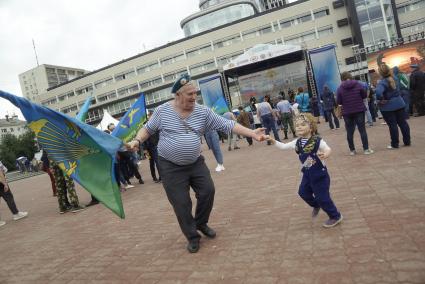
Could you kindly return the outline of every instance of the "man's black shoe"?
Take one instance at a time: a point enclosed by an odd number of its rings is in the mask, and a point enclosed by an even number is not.
[[[198,238],[197,240],[192,240],[188,242],[187,249],[190,253],[194,253],[198,252],[200,246],[200,242]]]
[[[144,184],[144,183],[143,179],[139,179],[139,184]]]
[[[197,229],[203,233],[203,234],[209,238],[215,238],[216,236],[216,232],[211,228],[205,224],[205,225],[198,226]]]

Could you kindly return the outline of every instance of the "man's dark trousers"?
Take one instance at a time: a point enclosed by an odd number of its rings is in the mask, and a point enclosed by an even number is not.
[[[192,164],[180,166],[173,163],[159,156],[159,166],[164,188],[170,202],[173,207],[181,229],[183,233],[189,241],[193,240],[200,239],[200,235],[197,231],[197,227],[208,223],[209,217],[213,206],[215,190],[214,185],[209,170],[206,165],[203,156],[200,156],[197,161]],[[194,190],[197,201],[195,216],[194,218],[192,214],[192,201],[190,197],[190,186]]]

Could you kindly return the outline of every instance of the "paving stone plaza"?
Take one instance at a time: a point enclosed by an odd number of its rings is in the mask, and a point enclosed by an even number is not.
[[[425,283],[425,117],[410,119],[412,146],[393,150],[385,149],[389,142],[388,127],[379,123],[368,129],[369,143],[376,154],[349,156],[344,127],[332,132],[323,121],[318,130],[334,152],[326,162],[331,176],[331,193],[336,204],[344,216],[344,222],[333,229],[324,229],[321,224],[327,219],[322,211],[314,221],[311,217],[311,209],[296,195],[300,179],[300,163],[293,151],[281,151],[273,146],[257,143],[250,148],[245,141],[240,141],[240,150],[228,152],[226,143],[222,145],[226,170],[220,173],[215,172],[215,160],[204,144],[204,154],[216,186],[215,204],[209,223],[217,232],[216,239],[201,238],[201,250],[195,254],[187,253],[186,240],[180,230],[174,214],[161,185],[152,182],[146,159],[140,166],[145,183],[122,193],[126,217],[122,221],[101,204],[77,213],[58,214],[58,201],[53,197],[48,176],[44,174],[12,182],[11,186],[18,208],[30,212],[27,218],[14,221],[3,199],[0,204],[0,214],[7,224],[0,228],[0,283],[241,283]],[[77,190],[81,205],[90,202],[90,195],[78,185]],[[357,149],[362,149],[357,131],[355,139]]]

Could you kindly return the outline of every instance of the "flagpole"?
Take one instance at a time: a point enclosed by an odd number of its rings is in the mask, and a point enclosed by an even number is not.
[[[37,65],[38,67],[39,65],[39,63],[37,53],[36,51],[34,39],[32,39],[33,47],[35,54]]]

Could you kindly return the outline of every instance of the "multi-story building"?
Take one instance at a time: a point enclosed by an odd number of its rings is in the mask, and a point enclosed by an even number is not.
[[[58,85],[74,79],[83,75],[89,72],[85,70],[74,68],[65,67],[50,65],[43,64],[25,72],[19,75],[19,79],[22,92],[25,97],[33,101],[39,101],[39,96],[47,92],[47,89]]]
[[[352,71],[359,68],[353,55],[352,46],[356,44],[364,45],[363,34],[367,44],[382,40],[388,40],[401,34],[400,26],[406,22],[398,22],[396,6],[400,9],[406,6],[397,0],[336,0],[300,0],[296,1],[252,0],[247,1],[229,0],[200,0],[200,11],[183,19],[181,25],[186,37],[89,73],[77,78],[50,88],[43,94],[33,99],[44,105],[73,116],[79,110],[89,94],[93,96],[93,102],[89,112],[88,123],[94,123],[101,120],[104,108],[113,115],[120,116],[131,106],[141,92],[145,93],[147,107],[153,107],[171,98],[170,89],[175,79],[182,73],[189,72],[194,80],[198,80],[220,72],[223,66],[257,44],[269,44],[274,45],[297,44],[309,49],[331,44],[335,45],[340,71]],[[423,14],[423,6],[415,10],[410,8],[408,13]],[[378,24],[374,20],[379,18],[383,23]],[[361,28],[360,22],[367,27]]]
[[[16,115],[11,116],[7,115],[6,114],[5,119],[0,119],[0,143],[4,137],[8,134],[14,135],[14,136],[18,137],[28,131],[28,129],[26,126],[26,121],[19,120],[17,115]]]
[[[395,3],[396,3],[398,18],[400,23],[401,35],[404,37],[415,34],[425,31],[425,0],[396,0]]]

